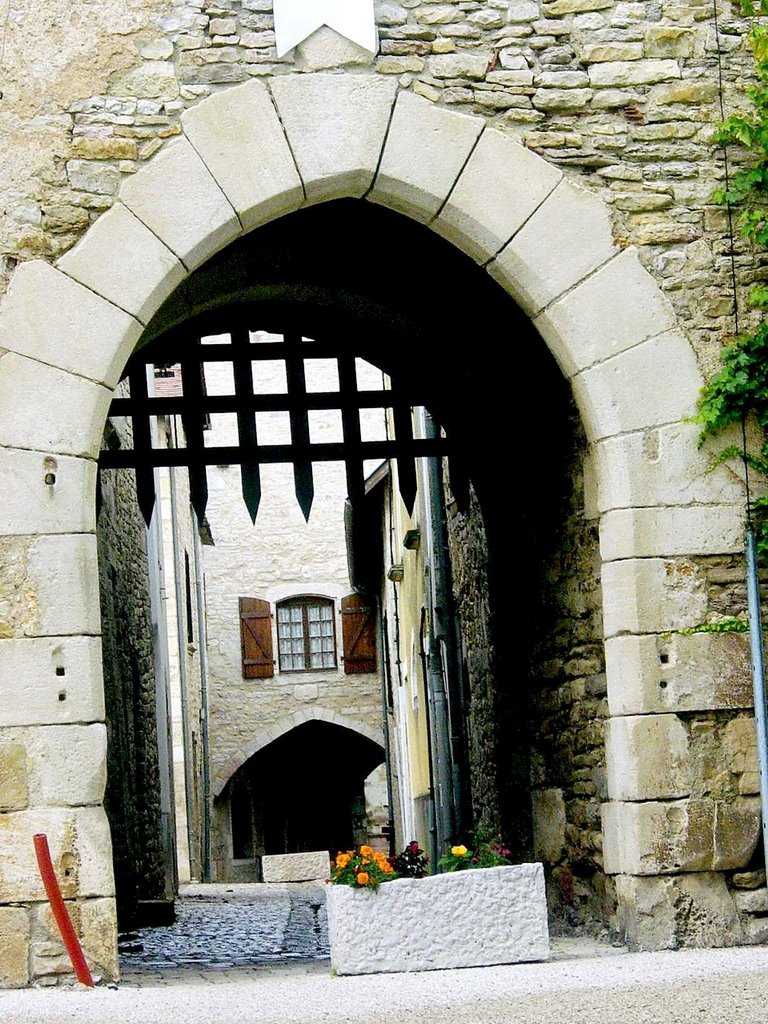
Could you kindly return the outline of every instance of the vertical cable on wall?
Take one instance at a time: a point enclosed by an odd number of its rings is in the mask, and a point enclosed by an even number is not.
[[[749,470],[746,435],[746,413],[741,409],[742,456],[745,474],[746,530],[745,545],[747,596],[753,688],[754,712],[756,725],[759,769],[764,863],[768,864],[768,713],[766,703],[763,635],[755,531],[752,519]],[[723,143],[724,163],[725,199],[730,247],[731,282],[733,301],[734,335],[739,335],[738,289],[736,269],[732,206],[730,200],[730,181],[728,147]],[[717,0],[713,0],[713,14],[718,70],[719,98],[721,120],[725,123],[724,89],[717,4]]]

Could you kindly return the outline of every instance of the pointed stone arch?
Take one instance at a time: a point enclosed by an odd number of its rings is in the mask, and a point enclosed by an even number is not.
[[[320,706],[304,707],[259,733],[244,748],[221,769],[214,775],[212,788],[214,799],[219,797],[232,777],[250,758],[273,742],[306,722],[317,721],[335,725],[364,737],[381,748],[383,758],[383,737],[381,732],[354,718]]]
[[[677,692],[674,685],[659,696],[658,634],[695,623],[697,610],[682,604],[667,584],[665,558],[735,551],[741,540],[741,485],[723,468],[709,475],[690,417],[702,382],[694,352],[677,325],[673,309],[634,251],[615,247],[609,213],[601,198],[567,181],[561,171],[479,118],[458,114],[401,90],[387,77],[363,72],[346,74],[293,74],[235,87],[209,97],[182,116],[183,134],[124,184],[118,201],[54,267],[38,260],[17,269],[0,311],[0,542],[13,571],[0,629],[0,687],[14,686],[12,700],[0,689],[0,725],[12,730],[45,725],[29,754],[39,807],[16,814],[14,846],[21,850],[34,831],[48,831],[54,854],[73,827],[86,844],[105,829],[97,773],[41,773],[48,747],[79,743],[88,724],[103,722],[94,502],[96,459],[112,390],[151,316],[188,273],[243,233],[306,205],[347,195],[380,203],[430,226],[481,264],[527,313],[572,385],[591,447],[600,530],[609,702],[614,719],[609,734],[609,812],[605,818],[605,854],[610,871],[628,878],[661,872],[643,859],[641,817],[664,786],[637,782],[644,775],[635,720],[653,714],[655,742],[664,748]],[[81,894],[110,903],[109,843],[100,841],[84,860]],[[25,883],[13,889],[13,902],[43,899],[42,889],[11,852],[6,862]],[[618,742],[631,770],[618,783]],[[628,882],[619,897],[632,900]]]

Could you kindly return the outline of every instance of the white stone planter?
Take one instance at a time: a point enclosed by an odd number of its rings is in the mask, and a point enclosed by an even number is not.
[[[545,960],[550,956],[543,865],[534,863],[504,867],[462,871],[419,879],[402,879],[382,884],[376,892],[332,884],[328,889],[327,904],[332,967],[338,975],[426,970]]]

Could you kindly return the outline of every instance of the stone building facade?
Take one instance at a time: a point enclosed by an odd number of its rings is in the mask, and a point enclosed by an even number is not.
[[[349,846],[354,841],[382,846],[382,828],[388,821],[382,728],[380,665],[365,673],[350,672],[345,664],[341,602],[352,590],[348,571],[344,520],[345,484],[343,463],[328,463],[315,466],[315,494],[310,518],[305,520],[294,495],[292,466],[283,464],[261,468],[262,493],[257,520],[253,524],[242,498],[238,466],[212,467],[209,473],[209,499],[206,513],[214,543],[204,552],[210,720],[211,795],[213,799],[212,876],[215,880],[248,881],[260,878],[260,855]],[[280,609],[299,603],[331,606],[327,665],[295,669],[284,655],[279,634]],[[256,678],[245,675],[240,598],[264,602],[268,623],[271,664]],[[314,391],[333,391],[339,387],[335,364],[319,359],[307,365],[307,386]],[[209,448],[237,444],[235,417],[214,413],[206,442]],[[286,389],[284,364],[268,361],[260,365],[257,385],[260,394],[278,394]],[[233,392],[232,364],[205,364],[207,393],[222,396]],[[284,442],[287,424],[281,413],[263,413],[256,420],[261,444]],[[314,440],[335,440],[338,427],[333,414],[317,412],[311,425]],[[381,371],[359,363],[359,386],[381,386]],[[356,823],[346,785],[356,785]],[[326,835],[317,817],[336,824]],[[383,435],[383,420],[379,414],[378,433]]]
[[[711,145],[711,125],[719,116],[719,71],[722,64],[725,110],[738,108],[749,67],[744,24],[726,2],[715,27],[710,4],[586,0],[381,3],[376,8],[381,51],[374,57],[324,29],[280,60],[276,59],[269,0],[110,1],[95,7],[43,0],[10,13],[3,41],[0,180],[3,306],[0,312],[0,482],[7,499],[0,514],[0,779],[0,928],[0,985],[26,985],[41,978],[33,947],[51,934],[41,887],[27,856],[33,832],[47,831],[57,866],[76,866],[66,877],[87,952],[109,977],[117,972],[111,846],[103,806],[105,744],[94,508],[96,461],[112,390],[160,304],[195,270],[236,239],[303,206],[345,197],[385,206],[430,227],[484,268],[527,317],[570,384],[586,438],[582,467],[584,486],[570,534],[598,533],[607,719],[593,642],[554,644],[555,684],[542,699],[543,719],[552,701],[575,722],[586,705],[591,739],[568,785],[544,772],[538,778],[556,826],[564,803],[566,844],[580,844],[587,828],[574,817],[576,795],[583,797],[592,834],[589,856],[616,882],[616,924],[632,944],[651,947],[754,941],[763,933],[746,911],[761,901],[735,889],[759,860],[754,746],[743,644],[737,637],[680,632],[741,608],[738,553],[742,544],[743,481],[725,465],[711,474],[690,420],[699,390],[732,327],[729,248],[722,211],[709,202],[723,162]],[[596,612],[595,564],[589,557],[574,594],[556,594],[568,567],[549,566],[547,602]],[[499,323],[492,342],[480,338],[468,358],[492,369],[499,347],[515,350]],[[752,255],[736,247],[740,288],[755,274]],[[590,774],[601,735],[605,735],[605,787]]]

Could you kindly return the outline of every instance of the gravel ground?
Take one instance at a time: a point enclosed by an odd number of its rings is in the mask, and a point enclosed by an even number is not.
[[[121,958],[122,979],[119,986],[56,988],[0,992],[0,1024],[351,1024],[605,1024],[765,1024],[768,1019],[768,947],[633,954],[589,939],[554,939],[548,963],[405,974],[331,977],[322,887],[310,886],[194,886],[185,888],[175,925],[140,933],[142,949]]]
[[[595,949],[581,950],[578,942],[558,942],[555,961],[541,964],[343,978],[331,978],[327,962],[267,966],[214,971],[178,971],[135,974],[115,989],[75,990],[41,990],[0,993],[0,1020],[5,1024],[193,1024],[401,1024],[442,1024],[459,1019],[470,1024],[692,1024],[765,1024],[768,1004],[768,947],[630,954],[594,955]]]

